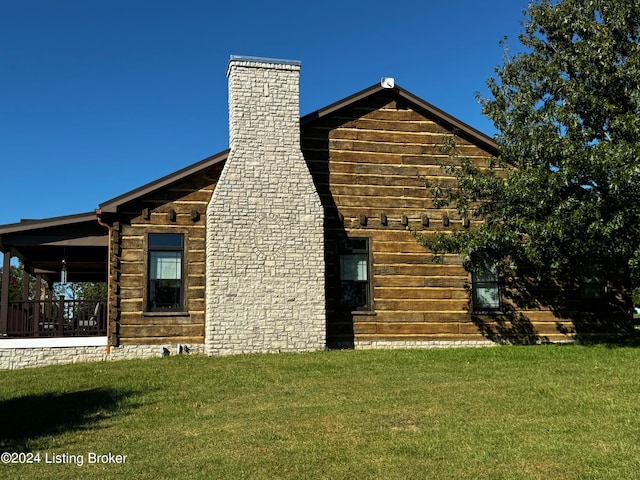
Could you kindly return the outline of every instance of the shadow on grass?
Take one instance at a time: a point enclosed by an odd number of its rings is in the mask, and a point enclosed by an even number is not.
[[[578,339],[577,343],[582,345],[593,346],[604,346],[610,348],[625,347],[640,348],[640,332],[637,331],[625,336],[614,336],[598,338],[584,338]]]
[[[114,416],[125,414],[131,405],[124,406],[122,402],[134,392],[129,391],[101,388],[82,391],[33,395],[28,395],[0,402],[0,450],[14,452],[34,450],[30,445],[42,437],[93,428],[101,421]]]

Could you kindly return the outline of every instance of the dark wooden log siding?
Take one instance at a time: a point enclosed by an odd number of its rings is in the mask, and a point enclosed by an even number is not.
[[[129,219],[118,226],[120,233],[113,232],[114,240],[117,236],[119,241],[112,244],[112,254],[118,257],[112,261],[112,278],[115,282],[115,297],[112,301],[112,320],[112,334],[117,335],[121,344],[204,343],[205,303],[205,249],[206,209],[220,173],[220,166],[203,172],[196,178],[191,178],[124,208],[121,215]],[[167,314],[146,312],[147,266],[147,237],[148,233],[184,233],[184,314]],[[173,220],[171,211],[176,212]]]
[[[482,321],[492,326],[496,319],[471,317],[469,303],[470,278],[458,256],[445,256],[442,263],[433,263],[431,253],[416,242],[410,230],[447,231],[463,228],[462,220],[454,210],[441,211],[433,208],[429,190],[425,188],[423,178],[441,185],[451,184],[455,180],[445,175],[441,165],[449,160],[441,147],[454,133],[417,112],[380,97],[377,103],[361,104],[340,112],[327,121],[303,125],[302,136],[303,151],[315,178],[325,206],[327,221],[326,242],[329,344],[348,345],[353,341],[478,340],[487,338],[487,327],[481,327]],[[339,295],[337,239],[344,234],[354,237],[369,237],[372,256],[373,308],[370,312],[345,313],[338,310]],[[560,340],[568,338],[560,330],[572,331],[570,322],[559,321],[551,312],[540,307],[526,313],[536,331],[550,340]],[[490,154],[462,138],[456,138],[460,151],[481,167],[487,166]],[[443,212],[450,218],[450,226],[443,226]],[[423,216],[429,219],[428,227],[423,227]],[[363,214],[368,218],[365,226],[360,219]],[[386,222],[381,222],[381,214],[386,215]],[[410,225],[403,225],[403,215]]]
[[[325,207],[325,239],[328,339],[330,346],[346,346],[356,341],[475,340],[514,336],[521,340],[564,340],[576,329],[570,315],[555,315],[545,303],[532,302],[526,309],[510,309],[517,314],[510,316],[472,315],[469,304],[470,277],[457,256],[445,256],[442,263],[433,263],[431,254],[415,241],[410,230],[447,231],[466,228],[454,209],[444,211],[433,208],[429,191],[424,185],[425,178],[434,184],[450,185],[455,179],[447,177],[440,166],[449,160],[441,147],[454,133],[422,114],[398,105],[381,94],[329,115],[302,123],[302,149]],[[124,206],[112,224],[111,265],[112,295],[110,299],[111,343],[203,343],[205,315],[205,211],[222,167],[217,165],[172,186]],[[179,232],[185,235],[185,315],[165,315],[145,313],[147,255],[146,234]],[[372,308],[370,312],[343,312],[339,311],[338,239],[345,236],[368,237],[371,254]],[[457,137],[460,151],[480,167],[487,167],[490,155],[467,139]],[[449,219],[448,227],[443,221],[444,213]]]

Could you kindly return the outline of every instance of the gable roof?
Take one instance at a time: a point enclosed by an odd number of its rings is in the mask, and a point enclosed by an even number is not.
[[[485,149],[491,154],[496,155],[498,151],[498,145],[492,138],[413,94],[397,85],[393,89],[384,88],[379,84],[375,84],[350,96],[301,117],[300,122],[301,127],[309,125],[316,121],[329,117],[341,110],[350,107],[359,102],[383,93],[403,102],[412,108],[449,129],[455,130],[458,135]],[[195,175],[207,168],[217,164],[222,164],[228,156],[229,148],[203,160],[105,202],[99,204],[99,213],[116,213],[119,207],[127,203],[138,200],[144,196],[182,180],[191,175]]]
[[[413,109],[449,129],[455,130],[457,134],[484,149],[489,153],[494,155],[498,154],[498,145],[492,138],[413,94],[397,85],[390,89],[383,87],[379,84],[375,84],[343,99],[301,117],[300,122],[301,127],[309,126],[318,121],[329,118],[343,109],[349,108],[360,102],[383,94],[392,99],[402,102]],[[95,219],[96,214],[111,213],[117,213],[119,208],[128,203],[133,202],[194,175],[198,175],[206,169],[216,165],[222,165],[227,158],[229,149],[220,152],[163,177],[101,203],[95,213],[90,213],[32,221],[25,221],[0,227],[0,237],[5,234],[20,231],[25,232],[31,229],[63,224],[71,226],[81,217],[85,221],[88,217]]]
[[[399,100],[411,107],[418,112],[430,118],[449,129],[454,130],[460,136],[485,149],[492,155],[498,155],[498,145],[492,138],[413,94],[396,84],[393,88],[384,88],[379,83],[372,86],[302,117],[301,127],[323,118],[328,117],[342,109],[348,108],[363,100],[384,93],[393,99]]]
[[[215,165],[220,164],[225,161],[229,152],[229,148],[219,153],[206,158],[200,161],[175,172],[116,197],[100,204],[99,209],[99,213],[115,213],[120,206],[143,197],[160,189],[180,181],[205,169]]]

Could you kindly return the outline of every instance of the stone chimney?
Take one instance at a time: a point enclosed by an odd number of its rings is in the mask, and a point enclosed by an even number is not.
[[[300,149],[299,76],[300,62],[294,61],[232,56],[227,71],[229,92],[230,152],[207,209],[206,259],[207,263],[205,349],[208,355],[281,351],[298,352],[322,349],[326,344],[326,331],[323,216],[323,209],[312,178]]]

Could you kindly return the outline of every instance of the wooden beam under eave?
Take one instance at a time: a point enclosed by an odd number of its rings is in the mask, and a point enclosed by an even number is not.
[[[8,316],[9,296],[10,274],[10,266],[11,252],[9,251],[3,253],[3,263],[2,286],[0,296],[0,336],[8,336]]]
[[[105,234],[105,236],[88,236],[80,238],[58,240],[44,241],[40,245],[53,246],[66,246],[89,247],[108,247],[108,238]]]
[[[22,287],[22,300],[28,300],[29,298],[29,289],[30,277],[29,273],[25,270],[23,270],[22,277],[23,282]]]

